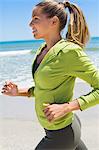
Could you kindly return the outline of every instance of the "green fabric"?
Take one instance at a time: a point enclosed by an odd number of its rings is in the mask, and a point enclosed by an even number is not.
[[[99,73],[98,71],[85,53],[80,46],[71,42],[66,41],[65,39],[62,39],[54,45],[48,52],[44,57],[42,61],[39,66],[35,72],[34,76],[35,86],[33,93],[35,97],[35,107],[38,119],[43,127],[47,129],[52,130],[59,129],[64,127],[71,123],[73,119],[73,112],[69,113],[65,116],[51,123],[47,121],[47,120],[43,112],[44,107],[43,104],[46,103],[51,103],[49,104],[57,103],[59,104],[67,102],[72,101],[74,85],[76,77],[80,78],[84,80],[88,83],[89,83],[92,88],[93,86],[93,91],[92,91],[86,95],[84,95],[78,98],[78,101],[80,105],[81,110],[88,108],[97,104],[99,104]],[[43,46],[45,46],[45,42],[39,49],[36,54],[34,60],[39,52],[40,52]]]
[[[28,89],[29,97],[34,97],[34,90],[35,86],[34,86],[32,87],[31,87]]]

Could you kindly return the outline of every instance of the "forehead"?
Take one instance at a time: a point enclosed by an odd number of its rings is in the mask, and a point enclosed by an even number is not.
[[[42,14],[42,9],[38,7],[36,7],[33,9],[32,16],[32,17],[36,16],[40,16],[44,14]]]

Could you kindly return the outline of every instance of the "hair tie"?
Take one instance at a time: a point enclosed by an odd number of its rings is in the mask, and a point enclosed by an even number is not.
[[[58,2],[59,5],[63,5],[64,7],[64,3],[62,2]]]
[[[71,4],[68,2],[63,2],[64,7],[66,8],[70,7]]]

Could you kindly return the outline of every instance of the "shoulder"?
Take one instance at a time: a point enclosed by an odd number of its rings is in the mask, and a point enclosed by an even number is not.
[[[63,53],[66,54],[64,53],[68,54],[66,53],[71,53],[75,52],[73,53],[78,52],[83,52],[83,50],[79,45],[72,42],[70,42],[64,39],[63,39],[57,44],[56,45],[54,48],[54,52],[57,56],[59,53]]]
[[[84,62],[89,62],[90,60],[90,59],[85,52],[79,45],[72,42],[65,41],[67,42],[62,42],[65,44],[60,43],[60,48],[57,52],[56,50],[57,57],[56,58],[64,65],[68,64],[69,65],[73,65],[71,66],[75,65],[78,65],[83,63]]]
[[[75,52],[73,53],[78,52],[83,52],[83,50],[79,45],[72,42],[67,41],[64,48],[61,50],[65,53],[67,53],[67,52],[72,53]]]

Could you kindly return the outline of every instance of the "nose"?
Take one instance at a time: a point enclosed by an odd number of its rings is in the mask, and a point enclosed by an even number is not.
[[[33,21],[30,21],[29,26],[31,27],[33,25]]]

